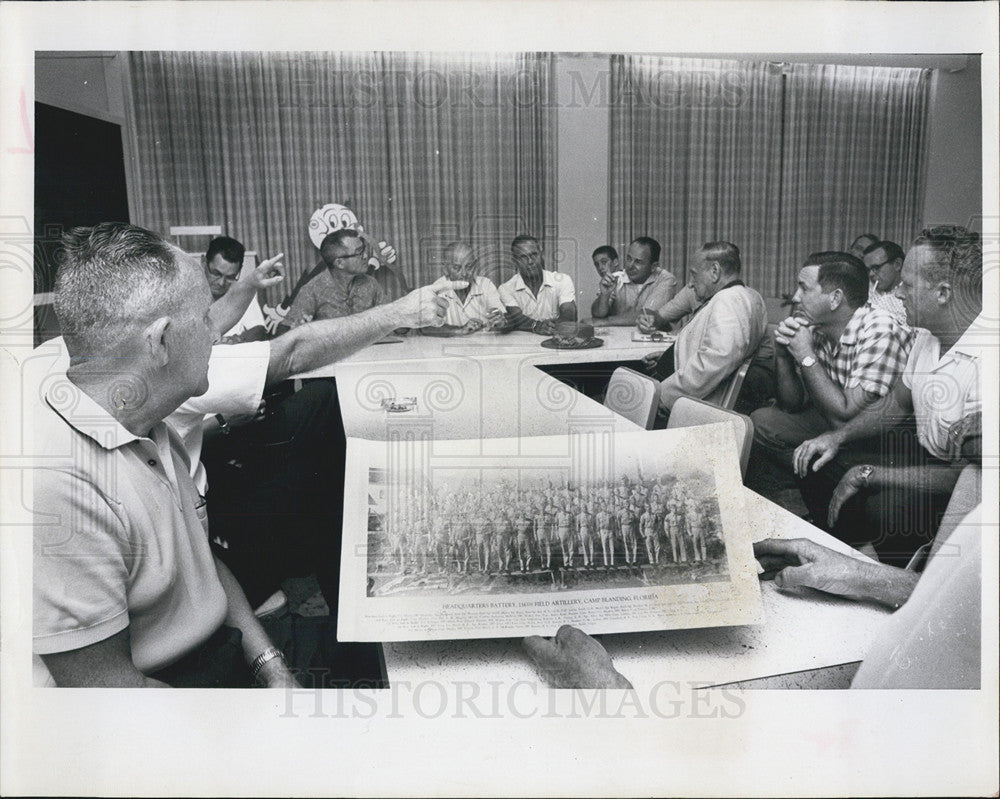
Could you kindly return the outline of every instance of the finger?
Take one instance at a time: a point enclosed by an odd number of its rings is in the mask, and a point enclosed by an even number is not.
[[[753,543],[754,556],[759,560],[763,558],[779,558],[784,560],[786,564],[799,565],[808,559],[809,541],[801,538],[789,539],[779,539],[771,538]]]
[[[793,455],[793,463],[795,474],[799,477],[805,476],[803,465],[809,463],[806,454],[807,448],[807,444],[803,444],[797,447]]]
[[[453,281],[445,280],[434,284],[432,288],[436,294],[447,290],[458,290],[463,289],[469,286],[469,282],[461,280]]]
[[[805,587],[812,587],[811,570],[809,564],[800,566],[790,566],[783,569],[774,576],[774,583],[780,590],[793,591],[798,588]]]
[[[266,260],[262,265],[273,265],[280,261],[283,257],[284,253],[279,253],[270,259]]]
[[[266,288],[277,284],[283,281],[284,277],[280,274],[264,278],[258,281],[261,287]]]
[[[550,640],[536,635],[525,637],[521,643],[525,651],[532,660],[537,664],[546,663],[552,659],[556,652],[556,645]]]
[[[836,450],[832,448],[828,448],[820,454],[813,465],[812,469],[815,473],[818,471],[835,457]]]

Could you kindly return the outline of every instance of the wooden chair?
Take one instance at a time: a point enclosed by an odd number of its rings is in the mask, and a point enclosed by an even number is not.
[[[613,372],[605,393],[604,406],[647,430],[652,429],[659,403],[659,382],[650,376],[627,367],[619,367]]]
[[[737,441],[741,475],[745,477],[754,431],[752,420],[747,416],[700,400],[682,396],[676,400],[671,410],[667,426],[668,429],[699,426],[727,421],[733,425]]]

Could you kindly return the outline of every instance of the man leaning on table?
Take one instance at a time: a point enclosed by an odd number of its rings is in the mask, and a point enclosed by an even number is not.
[[[727,380],[759,346],[766,328],[766,309],[762,296],[741,281],[741,264],[739,248],[728,242],[706,242],[694,255],[689,270],[689,284],[694,294],[702,304],[678,334],[673,348],[659,358],[661,423],[680,396],[687,396],[712,402],[718,400],[724,391]]]
[[[644,309],[658,309],[671,300],[675,294],[677,281],[670,271],[659,268],[660,244],[654,239],[643,235],[633,240],[626,252],[624,281],[609,273],[601,277],[598,295],[591,307],[591,315],[603,325],[629,326],[636,324],[637,318]]]
[[[425,328],[422,332],[426,335],[443,336],[456,336],[469,334],[488,327],[502,327],[506,322],[504,305],[494,284],[488,277],[478,274],[478,261],[472,246],[465,242],[457,241],[446,245],[443,254],[444,275],[435,282],[432,287],[443,286],[440,296],[448,303],[445,324],[438,327]],[[450,281],[461,281],[468,284],[465,288],[456,289],[444,286]]]
[[[58,686],[181,687],[296,686],[296,677],[268,630],[256,619],[238,583],[226,566],[211,555],[204,502],[190,477],[188,458],[175,432],[162,420],[190,396],[204,394],[209,387],[208,364],[219,331],[212,326],[208,284],[198,263],[148,230],[118,223],[106,223],[93,228],[77,228],[65,236],[65,258],[56,277],[54,304],[70,359],[62,380],[39,392],[33,454],[39,458],[34,474],[36,522],[34,532],[33,648]],[[273,628],[303,671],[326,685],[342,667],[327,616]],[[443,321],[444,303],[427,290],[410,301],[420,305],[419,322]]]
[[[506,330],[523,330],[550,336],[554,331],[554,323],[558,321],[574,321],[578,318],[574,285],[571,277],[562,273],[546,270],[541,246],[537,238],[524,234],[514,237],[511,246],[512,255],[517,273],[497,288],[507,314]]]

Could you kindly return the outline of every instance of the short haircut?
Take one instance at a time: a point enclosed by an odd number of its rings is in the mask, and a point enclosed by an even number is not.
[[[925,245],[933,249],[937,257],[933,262],[924,265],[921,276],[925,281],[933,283],[947,281],[968,299],[981,301],[983,260],[982,246],[979,234],[957,225],[948,225],[924,229],[914,242],[914,246]]]
[[[619,260],[619,255],[616,249],[610,245],[603,245],[596,248],[591,255],[592,260],[602,254],[607,255],[611,260]]]
[[[718,241],[704,243],[698,251],[704,260],[719,263],[725,274],[738,274],[741,270],[741,260],[739,248],[730,242]]]
[[[443,248],[443,255],[446,257],[453,255],[456,251],[463,250],[467,250],[472,256],[475,261],[475,251],[471,244],[464,241],[452,241]]]
[[[59,267],[55,279],[53,304],[63,338],[71,355],[98,354],[109,351],[122,341],[135,326],[146,323],[157,315],[172,312],[188,298],[180,291],[182,271],[179,250],[151,231],[124,223],[102,223],[96,226],[74,228],[63,236]]]
[[[901,260],[905,258],[905,253],[899,245],[891,241],[881,241],[871,245],[864,250],[863,255],[868,255],[879,250],[884,251],[887,261],[890,262],[897,260]]]
[[[528,242],[533,242],[540,247],[540,241],[534,236],[526,234],[517,234],[511,242],[511,248],[512,250],[521,244]]]
[[[321,257],[328,267],[334,267],[334,260],[337,256],[333,252],[333,247],[343,247],[345,241],[349,239],[361,238],[361,234],[357,231],[351,228],[342,228],[327,234],[321,242],[320,249]]]
[[[245,248],[243,244],[231,237],[215,237],[209,244],[206,254],[206,260],[209,264],[216,255],[221,255],[225,261],[242,266],[245,253]]]
[[[856,309],[867,303],[869,291],[869,278],[868,271],[861,260],[847,253],[838,251],[827,251],[811,254],[803,266],[819,266],[818,282],[825,293],[830,293],[839,288],[842,292],[849,306]]]
[[[660,258],[661,251],[661,247],[658,241],[648,236],[640,236],[633,239],[632,244],[638,244],[645,247],[649,250],[652,263],[658,263]]]
[[[872,233],[862,233],[855,238],[851,245],[852,247],[858,242],[863,239],[870,239],[874,243],[878,243],[880,240],[878,236]]]

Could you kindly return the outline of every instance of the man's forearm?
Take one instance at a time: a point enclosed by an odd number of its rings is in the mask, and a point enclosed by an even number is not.
[[[898,395],[902,385],[898,383],[896,387],[888,392],[884,397],[863,409],[847,423],[831,432],[836,438],[837,442],[841,445],[855,440],[876,436],[889,427],[894,426],[901,419],[911,414],[912,410],[901,404]]]
[[[291,329],[271,342],[271,352],[266,381],[269,386],[288,378],[341,360],[393,331],[405,321],[390,304],[373,308],[353,315],[333,319],[313,321]]]
[[[932,465],[905,467],[884,467],[878,466],[868,479],[869,486],[882,489],[895,488],[924,492],[948,494],[952,492],[963,468],[967,465],[967,461],[959,461],[950,465]]]
[[[854,414],[848,404],[844,391],[831,379],[818,361],[809,367],[803,367],[801,371],[803,381],[815,407],[831,422],[844,422],[850,419]]]
[[[853,588],[848,595],[856,599],[873,601],[893,609],[899,608],[907,601],[919,579],[918,573],[885,564],[872,562],[861,564],[853,584]]]
[[[225,592],[228,606],[225,624],[240,630],[245,658],[248,663],[273,644],[254,614],[239,583],[225,564],[216,557],[215,562],[218,575]]]
[[[601,319],[601,324],[612,326],[634,326],[637,322],[639,313],[639,309],[633,309],[619,314],[613,314]]]
[[[793,366],[792,359],[785,348],[780,348],[775,356],[777,375],[777,397],[779,406],[784,410],[794,412],[802,408],[805,396],[802,384]]]
[[[506,306],[507,322],[504,329],[530,331],[537,320],[525,315],[519,306]]]
[[[218,332],[220,336],[224,334],[239,322],[254,296],[255,290],[249,282],[243,281],[238,281],[233,283],[227,293],[213,303],[210,308],[209,315],[211,324]]]
[[[591,309],[591,317],[603,319],[607,317],[611,314],[612,306],[612,294],[601,291],[592,304]]]

